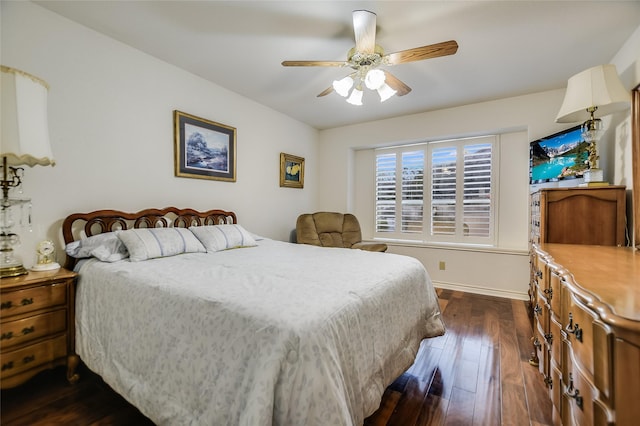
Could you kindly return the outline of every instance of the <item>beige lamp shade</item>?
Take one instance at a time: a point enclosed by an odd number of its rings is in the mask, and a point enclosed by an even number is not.
[[[48,86],[46,82],[25,72],[1,65],[1,84],[0,88],[1,100],[0,157],[6,157],[8,165],[16,166],[23,165],[33,166],[38,165],[55,165],[50,145],[49,136],[47,110],[47,104]]]
[[[586,109],[597,107],[597,116],[605,116],[629,107],[631,99],[630,93],[624,87],[619,78],[615,65],[607,64],[590,68],[575,75],[569,79],[564,100],[556,119],[556,123],[567,123],[585,121],[591,118],[591,114]]]

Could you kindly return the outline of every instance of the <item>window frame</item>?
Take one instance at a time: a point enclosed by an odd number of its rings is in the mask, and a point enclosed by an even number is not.
[[[499,135],[485,135],[483,136],[432,141],[413,144],[378,148],[374,149],[374,215],[373,232],[374,238],[390,241],[407,241],[428,244],[440,244],[497,246],[497,219],[499,207],[497,185],[499,176]],[[378,155],[383,154],[395,153],[396,157],[396,194],[401,194],[402,179],[398,178],[398,172],[402,170],[402,166],[398,161],[403,152],[423,150],[424,154],[423,168],[422,231],[418,233],[410,233],[396,230],[392,231],[379,231],[377,223],[378,217]],[[488,225],[488,231],[486,236],[464,235],[463,213],[464,199],[464,146],[487,144],[491,146],[490,181],[490,189],[488,194],[490,211]],[[456,202],[455,233],[451,235],[431,234],[433,205],[432,192],[432,156],[435,149],[447,147],[455,147],[458,154],[456,158]],[[401,201],[396,197],[395,223],[402,218]]]

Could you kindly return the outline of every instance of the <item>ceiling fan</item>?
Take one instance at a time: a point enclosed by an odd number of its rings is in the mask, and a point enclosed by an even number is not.
[[[416,61],[455,54],[458,48],[457,42],[452,40],[430,45],[405,50],[385,55],[383,48],[375,43],[376,31],[376,14],[366,10],[354,10],[353,15],[353,23],[355,39],[355,46],[349,50],[346,61],[283,61],[282,66],[306,66],[351,67],[354,71],[343,79],[334,81],[332,85],[316,96],[321,97],[335,91],[342,96],[347,97],[347,102],[356,105],[362,105],[363,85],[372,90],[378,90],[382,103],[394,95],[403,96],[410,92],[411,88],[386,70],[379,69],[380,66],[391,66]]]

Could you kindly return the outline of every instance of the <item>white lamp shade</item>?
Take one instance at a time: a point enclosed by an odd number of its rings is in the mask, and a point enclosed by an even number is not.
[[[378,69],[373,69],[368,71],[365,77],[365,83],[366,87],[372,90],[375,90],[381,87],[385,82],[385,76],[384,72]]]
[[[353,105],[357,105],[358,106],[363,105],[362,103],[363,91],[359,89],[357,88],[358,87],[354,88],[350,96],[347,100],[347,102]]]
[[[45,166],[55,164],[51,150],[49,138],[47,107],[48,84],[42,80],[22,71],[1,65],[1,83],[0,90],[1,100],[0,157],[7,157],[7,164],[16,166],[23,165],[33,166],[37,164]]]
[[[388,84],[384,83],[377,89],[378,93],[382,102],[386,101],[397,93],[397,91],[391,88]]]
[[[349,93],[349,91],[353,85],[354,81],[350,76],[348,76],[340,80],[335,80],[333,83],[333,88],[340,96],[347,97]]]
[[[586,109],[597,106],[597,116],[605,116],[629,107],[631,98],[630,93],[624,87],[618,76],[615,65],[607,64],[597,66],[578,73],[569,79],[564,100],[556,119],[556,123],[567,123],[584,121],[590,118],[590,114]]]

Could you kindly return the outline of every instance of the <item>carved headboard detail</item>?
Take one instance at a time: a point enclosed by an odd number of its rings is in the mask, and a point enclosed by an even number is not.
[[[114,210],[100,210],[87,213],[76,213],[65,218],[62,225],[63,238],[66,245],[70,242],[102,233],[137,228],[170,227],[183,227],[228,224],[237,224],[236,213],[217,209],[202,212],[191,209],[180,209],[173,206],[160,209],[147,209],[134,213],[130,213]],[[77,260],[67,256],[65,267],[72,269]]]

